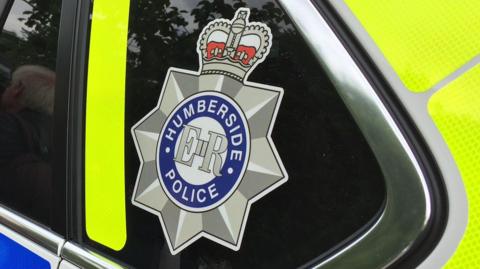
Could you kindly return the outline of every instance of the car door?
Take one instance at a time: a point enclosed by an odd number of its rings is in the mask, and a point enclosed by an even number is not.
[[[141,268],[246,267],[356,266],[365,268],[417,264],[431,248],[442,229],[445,211],[435,169],[414,129],[386,96],[384,87],[359,59],[364,59],[355,50],[325,8],[307,2],[237,1],[122,1],[113,6],[104,1],[46,2],[19,1],[4,3],[1,64],[2,90],[11,88],[21,66],[32,65],[45,67],[56,72],[51,156],[45,159],[34,156],[35,169],[52,169],[41,185],[34,176],[26,177],[29,184],[9,183],[13,170],[28,174],[24,159],[15,157],[3,161],[2,197],[1,226],[5,248],[46,266],[107,268],[120,266]],[[209,119],[190,122],[172,147],[174,156],[158,137],[166,132],[176,132],[154,117],[167,108],[172,120],[178,111],[210,113]],[[22,120],[10,115],[1,127],[17,134],[3,139],[3,150],[34,141]],[[168,173],[159,173],[170,156],[183,181],[175,179],[168,188]],[[229,123],[221,121],[226,108],[245,121],[236,129],[227,129]],[[241,153],[250,158],[240,166],[233,166]],[[233,153],[228,167],[222,145]],[[205,188],[195,187],[219,177],[219,182]],[[16,255],[10,255],[8,261],[20,266]],[[200,176],[198,170],[211,172],[215,177]],[[238,183],[222,183],[221,174],[231,174],[224,179]],[[199,107],[208,99],[210,104],[205,111]],[[191,110],[189,102],[197,102],[197,110]],[[225,105],[223,110],[215,110],[218,102]],[[205,207],[206,195],[210,195],[211,204]],[[245,143],[235,142],[234,137],[243,137]],[[256,181],[269,180],[270,184],[262,185]],[[207,158],[212,162],[199,166]],[[262,136],[252,135],[259,129]],[[160,157],[160,148],[167,154]],[[196,160],[194,169],[189,160]],[[162,200],[166,207],[157,207]]]
[[[67,240],[61,250],[61,257],[73,265],[83,268],[290,268],[294,267],[353,268],[411,267],[417,264],[434,245],[424,238],[438,237],[446,214],[433,163],[423,156],[428,153],[400,110],[385,97],[386,89],[362,62],[363,56],[351,48],[323,8],[308,1],[160,1],[124,0],[112,5],[110,1],[80,1],[71,7],[74,30],[69,36],[70,56],[63,66],[70,72],[64,106],[68,107],[66,140]]]

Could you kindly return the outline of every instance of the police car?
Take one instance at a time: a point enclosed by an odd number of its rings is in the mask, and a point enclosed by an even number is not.
[[[3,0],[0,9],[0,268],[323,268],[477,268],[479,223],[477,212],[480,146],[479,94],[480,6],[476,1],[438,1],[202,0],[77,0]]]

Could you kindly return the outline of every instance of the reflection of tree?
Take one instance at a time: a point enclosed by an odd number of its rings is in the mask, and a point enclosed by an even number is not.
[[[61,7],[59,0],[23,0],[33,7],[31,13],[24,25],[34,30],[30,31],[24,31],[29,44],[23,48],[23,55],[32,55],[30,60],[27,56],[23,61],[25,63],[32,63],[39,64],[51,67],[51,68],[55,66],[59,28],[60,12]]]
[[[22,34],[18,36],[11,32],[3,32],[0,36],[0,51],[2,58],[5,58],[11,65],[18,66],[24,64],[37,64],[47,66],[52,69],[55,69],[60,12],[60,0],[16,0],[22,1],[30,6],[29,10],[23,10],[23,18],[17,18],[11,15],[6,20],[19,20],[23,25],[22,29],[18,29]]]
[[[136,4],[132,4],[129,33],[128,67],[127,71],[130,79],[126,82],[131,85],[135,85],[136,91],[133,95],[149,98],[149,92],[156,91],[160,86],[161,74],[165,74],[166,70],[161,63],[172,62],[173,46],[188,36],[184,28],[187,24],[183,16],[184,12],[175,7],[170,5],[170,1],[166,0],[155,1],[145,0],[136,0]],[[141,100],[147,102],[149,100]]]
[[[238,8],[246,6],[246,0],[200,0],[194,7],[187,11],[175,5],[169,0],[159,0],[155,1],[143,0],[137,0],[132,3],[129,32],[128,66],[127,70],[128,74],[127,85],[135,85],[130,93],[134,103],[154,104],[150,96],[159,92],[167,70],[170,66],[194,70],[198,70],[198,55],[196,51],[197,40],[202,29],[211,21],[217,18],[232,18]],[[278,46],[292,44],[292,42],[283,42],[279,39],[292,39],[291,35],[295,34],[287,17],[278,6],[271,2],[263,0],[256,3],[263,3],[262,8],[251,8],[251,20],[263,21],[269,25],[277,41],[272,49],[272,53],[278,53]],[[145,111],[131,111],[135,119]],[[280,66],[269,68],[281,69]],[[131,96],[127,96],[128,103]],[[186,2],[196,2],[194,1],[182,1]]]
[[[234,15],[236,10],[241,7],[245,7],[246,5],[245,1],[239,0],[229,1],[232,3],[227,3],[223,0],[217,0],[211,1],[203,0],[198,3],[196,8],[192,10],[191,14],[195,17],[195,22],[201,25],[206,25],[211,21],[219,17],[231,19]]]

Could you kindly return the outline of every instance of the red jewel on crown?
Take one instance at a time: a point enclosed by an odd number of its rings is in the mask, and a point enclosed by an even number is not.
[[[268,54],[271,46],[272,35],[269,27],[262,23],[256,22],[249,22],[250,9],[244,8],[239,8],[233,20],[218,19],[213,21],[207,25],[202,32],[201,37],[198,43],[198,50],[202,58],[202,74],[219,74],[229,76],[239,80],[244,80],[257,64],[263,61]]]

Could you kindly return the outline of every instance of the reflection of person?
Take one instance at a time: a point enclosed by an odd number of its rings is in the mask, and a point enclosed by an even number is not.
[[[20,67],[13,72],[12,79],[9,85],[2,94],[0,102],[0,200],[27,215],[45,223],[48,223],[51,194],[51,169],[50,162],[51,140],[51,129],[54,99],[55,83],[55,72],[41,66],[28,65]]]

